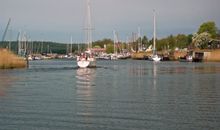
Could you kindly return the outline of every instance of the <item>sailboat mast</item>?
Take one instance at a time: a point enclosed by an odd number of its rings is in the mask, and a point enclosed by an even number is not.
[[[72,39],[72,35],[71,37],[71,41],[70,50],[71,55],[72,53],[72,43],[73,45]]]
[[[142,44],[141,31],[140,27],[138,27],[138,51],[142,51]]]
[[[92,32],[91,17],[91,5],[90,0],[87,0],[87,12],[86,25],[86,29],[85,27],[86,33],[86,42],[88,46],[88,49],[92,48]]]
[[[156,17],[155,10],[153,10],[153,13],[154,17],[153,15],[154,23],[154,33],[153,36],[154,34],[153,39],[153,52],[155,55],[156,47]]]
[[[116,41],[117,43],[116,39],[117,41],[116,32],[117,31],[113,30],[114,42],[114,54],[116,54],[117,53],[116,48]]]
[[[40,46],[41,48],[41,55],[43,52],[43,39]]]
[[[19,30],[18,36],[17,40],[18,38],[18,55],[21,55],[21,32]]]

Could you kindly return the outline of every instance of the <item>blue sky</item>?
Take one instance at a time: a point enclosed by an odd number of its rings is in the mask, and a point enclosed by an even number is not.
[[[220,16],[219,14],[220,10],[219,6],[220,4],[220,0],[147,0],[91,0],[92,12],[92,24],[95,29],[93,32],[93,39],[96,40],[106,38],[113,38],[112,30],[116,30],[119,34],[120,40],[125,40],[127,36],[130,36],[132,32],[136,32],[140,26],[142,35],[147,35],[148,38],[151,38],[153,33],[153,9],[155,9],[157,13],[157,36],[160,38],[165,37],[171,34],[176,34],[181,33],[188,34],[196,32],[200,24],[207,21],[215,21],[218,28],[220,28]],[[9,17],[12,19],[10,28],[12,29],[13,38],[14,40],[19,30],[25,31],[34,40],[42,40],[62,42],[69,42],[71,34],[73,36],[74,42],[84,42],[84,34],[83,29],[85,21],[86,8],[85,6],[86,0],[0,0],[0,36],[1,38],[5,28]]]

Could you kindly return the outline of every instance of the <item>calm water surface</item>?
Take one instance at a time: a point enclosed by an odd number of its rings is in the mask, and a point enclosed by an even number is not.
[[[46,130],[160,130],[220,130],[220,63],[191,63],[165,62],[155,63],[148,61],[135,61],[131,60],[113,61],[98,61],[98,68],[88,69],[76,69],[76,61],[56,60],[49,61],[31,61],[29,69],[9,70],[0,70],[0,130],[35,130],[39,129]]]

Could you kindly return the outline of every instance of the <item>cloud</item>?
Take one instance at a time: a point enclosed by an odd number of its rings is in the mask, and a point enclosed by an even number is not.
[[[96,39],[100,39],[104,37],[111,37],[113,28],[121,33],[123,39],[125,39],[126,35],[130,34],[134,31],[136,31],[138,26],[142,27],[143,34],[147,34],[149,38],[152,36],[153,20],[153,15],[152,10],[156,8],[157,16],[158,36],[162,37],[174,33],[193,33],[202,22],[212,20],[216,22],[218,27],[220,27],[219,7],[220,1],[218,0],[209,0],[211,1],[203,0],[159,0],[91,0],[92,8],[92,21],[95,28],[94,34]],[[61,37],[58,39],[65,39],[65,34],[75,34],[77,40],[82,40],[84,22],[85,18],[85,0],[13,0],[0,0],[0,18],[1,32],[3,31],[7,23],[8,18],[11,17],[14,30],[22,29],[26,29],[33,33],[33,37],[39,38],[36,33],[49,32],[54,34],[47,35],[51,39],[57,40],[57,37]]]

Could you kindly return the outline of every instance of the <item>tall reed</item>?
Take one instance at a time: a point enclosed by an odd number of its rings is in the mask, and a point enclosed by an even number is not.
[[[26,67],[26,63],[24,59],[20,57],[19,57],[6,49],[1,49],[0,47],[0,69],[9,69],[18,68],[22,68]]]

